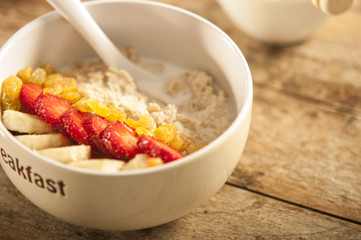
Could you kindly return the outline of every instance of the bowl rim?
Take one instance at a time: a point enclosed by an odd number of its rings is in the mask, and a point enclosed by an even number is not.
[[[188,10],[168,4],[159,2],[140,0],[106,0],[98,1],[93,1],[85,2],[86,7],[96,5],[119,3],[124,3],[152,5],[157,7],[166,8],[172,11],[176,11],[194,18],[218,32],[233,50],[245,67],[245,77],[243,80],[246,86],[242,104],[230,126],[220,135],[203,148],[179,160],[174,161],[155,167],[149,168],[115,172],[113,173],[99,172],[92,170],[72,167],[62,163],[55,161],[43,156],[28,148],[15,139],[15,137],[9,132],[0,120],[0,136],[17,147],[41,161],[51,165],[54,167],[59,167],[66,171],[87,175],[111,177],[133,176],[151,174],[166,171],[196,160],[201,158],[214,148],[218,146],[229,137],[232,132],[247,119],[247,115],[251,113],[253,98],[253,83],[250,68],[243,54],[236,44],[224,31],[208,20]],[[31,30],[35,26],[43,22],[53,21],[62,17],[54,10],[37,17],[19,29],[4,43],[0,49],[0,57],[7,48],[11,47],[14,40],[20,37]]]

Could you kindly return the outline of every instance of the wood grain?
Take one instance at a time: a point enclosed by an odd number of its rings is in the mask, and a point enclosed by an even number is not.
[[[361,139],[361,120],[351,114],[337,111],[324,105],[311,102],[306,102],[302,99],[296,99],[290,95],[281,93],[277,90],[258,87],[254,90],[261,92],[255,96],[252,127],[245,152],[236,169],[233,173],[229,181],[238,185],[306,206],[361,222],[361,158],[360,138]]]
[[[350,13],[336,19],[333,19],[318,32],[315,38],[301,45],[290,48],[258,47],[258,51],[254,51],[246,56],[250,64],[255,84],[255,97],[252,127],[245,153],[230,181],[264,193],[357,221],[361,223],[361,151],[360,147],[361,133],[361,32],[355,29],[361,29],[361,14]],[[244,182],[248,175],[257,180],[258,184]]]
[[[254,108],[249,139],[243,157],[228,182],[318,210],[356,221],[361,223],[361,68],[361,10],[359,5],[343,15],[332,18],[307,41],[297,45],[286,47],[268,46],[247,37],[229,21],[224,20],[228,18],[217,6],[217,4],[208,2],[201,7],[199,2],[192,5],[192,10],[212,21],[232,37],[243,52],[250,66],[254,82]]]
[[[161,226],[137,231],[119,232],[102,231],[73,226],[63,222],[47,214],[33,205],[20,194],[11,184],[1,170],[0,177],[0,239],[49,239],[55,240],[78,239],[146,239],[150,240],[155,239],[299,239],[324,239],[332,236],[333,239],[342,239],[346,236],[350,239],[357,239],[361,234],[361,226],[316,213],[234,187],[226,185],[209,201],[180,219]]]
[[[39,16],[51,10],[51,8],[45,1],[41,0],[30,0],[32,1],[24,0],[0,0],[0,46],[17,30],[24,25]]]

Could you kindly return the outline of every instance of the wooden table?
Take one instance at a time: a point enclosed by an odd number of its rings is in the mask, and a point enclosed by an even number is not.
[[[221,10],[215,0],[162,0],[192,11],[208,19],[224,30],[240,47],[249,63],[253,75],[254,85],[254,102],[253,119],[249,137],[244,153],[237,167],[223,188],[211,200],[180,219],[161,226],[143,230],[126,232],[107,232],[72,226],[49,215],[36,207],[27,200],[15,189],[2,170],[0,170],[0,239],[361,239],[361,3],[356,4],[353,9],[345,14],[332,18],[307,41],[301,44],[284,48],[267,46],[250,38],[235,27]],[[34,18],[51,10],[44,0],[0,0],[0,46],[19,28]]]

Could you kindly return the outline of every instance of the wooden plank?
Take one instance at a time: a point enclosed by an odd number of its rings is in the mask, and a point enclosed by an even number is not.
[[[245,54],[251,68],[255,85],[255,98],[252,127],[244,156],[230,180],[231,182],[287,200],[361,222],[361,153],[360,149],[361,131],[361,30],[361,12],[359,7],[349,13],[332,19],[311,39],[303,44],[287,48],[276,48],[253,43],[246,37],[233,30],[229,34],[237,39],[241,49],[246,49]]]
[[[18,0],[14,1],[10,0],[5,0],[0,2],[0,46],[4,44],[7,39],[16,31],[24,25],[39,16],[48,12],[52,9],[45,1],[41,0],[33,0],[29,1],[25,0]]]
[[[303,44],[288,48],[279,48],[263,46],[258,46],[246,55],[252,70],[254,82],[258,84],[262,84],[272,88],[279,89],[295,96],[320,102],[333,108],[342,111],[350,112],[361,117],[361,82],[360,78],[361,70],[361,30],[361,14],[353,14],[349,13],[336,19],[332,19],[309,41]],[[342,28],[340,25],[348,27]]]
[[[360,146],[361,132],[361,118],[348,113],[340,112],[318,103],[308,102],[266,87],[255,87],[255,100],[251,130],[244,154],[229,181],[238,185],[297,203],[361,222],[361,150]]]
[[[350,239],[357,239],[361,234],[361,226],[310,211],[237,188],[232,186],[226,185],[209,201],[180,219],[164,225],[148,229],[124,232],[114,232],[94,230],[67,224],[45,213],[26,200],[10,183],[2,170],[0,176],[0,239],[50,239],[54,240],[61,239],[327,239],[343,239],[345,235]]]

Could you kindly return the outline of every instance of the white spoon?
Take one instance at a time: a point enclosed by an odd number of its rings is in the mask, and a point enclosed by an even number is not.
[[[78,0],[48,0],[46,1],[75,28],[79,32],[95,51],[104,63],[109,66],[128,71],[135,80],[140,89],[146,92],[153,97],[166,103],[178,104],[185,98],[177,97],[172,97],[165,93],[165,85],[167,81],[156,76],[136,65],[126,58],[105,34],[91,16],[83,4]]]

